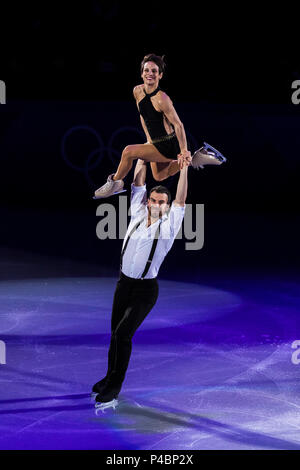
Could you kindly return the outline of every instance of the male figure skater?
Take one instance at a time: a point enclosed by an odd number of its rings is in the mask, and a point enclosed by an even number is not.
[[[172,204],[169,190],[163,186],[157,186],[151,189],[147,200],[145,180],[146,176],[147,162],[138,159],[135,169],[133,182],[131,186],[131,220],[123,242],[121,256],[120,275],[114,295],[111,322],[111,338],[108,356],[108,367],[106,376],[93,386],[92,395],[96,401],[96,411],[111,407],[115,408],[118,403],[117,398],[122,386],[128,366],[132,348],[132,336],[156,303],[158,296],[158,284],[157,277],[159,269],[166,255],[171,248],[183,221],[187,194],[187,183],[188,169],[190,158],[190,151],[186,159],[181,161],[181,168],[177,188],[176,197]]]

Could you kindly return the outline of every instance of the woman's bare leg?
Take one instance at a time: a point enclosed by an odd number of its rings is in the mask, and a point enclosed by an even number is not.
[[[152,162],[150,163],[153,176],[155,180],[160,181],[161,181],[169,177],[175,175],[179,170],[180,172],[180,167],[178,161],[176,160],[172,160],[167,163],[156,162]]]
[[[120,180],[124,179],[132,167],[134,160],[138,158],[148,162],[155,162],[170,163],[170,160],[162,155],[156,148],[153,144],[139,144],[137,145],[130,145],[125,148],[122,153],[121,160],[117,170],[113,177],[113,180]]]

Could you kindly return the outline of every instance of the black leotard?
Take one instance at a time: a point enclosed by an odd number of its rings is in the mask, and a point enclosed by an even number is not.
[[[141,114],[144,119],[147,129],[152,140],[152,144],[156,147],[161,154],[170,159],[177,159],[177,156],[180,152],[180,147],[175,132],[169,135],[168,135],[164,126],[164,116],[162,112],[158,112],[154,107],[150,98],[155,95],[161,88],[157,87],[156,90],[149,94],[144,91],[145,95],[142,99],[138,104],[140,114]],[[167,140],[159,140],[166,138],[167,136]]]

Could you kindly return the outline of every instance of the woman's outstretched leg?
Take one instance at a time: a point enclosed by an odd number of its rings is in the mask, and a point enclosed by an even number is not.
[[[132,167],[134,159],[138,158],[140,158],[134,155],[133,155],[130,149],[130,145],[123,150],[120,162],[116,172],[113,176],[112,179],[115,181],[119,180],[123,180],[127,174],[128,174]]]
[[[138,158],[148,162],[159,162],[168,163],[171,161],[162,155],[152,144],[143,144],[141,145],[131,145],[126,147],[122,153],[121,160],[116,173],[114,174],[113,179],[115,181],[124,179],[132,167],[133,161]]]
[[[138,158],[147,162],[158,162],[169,163],[170,159],[166,158],[158,151],[154,145],[150,144],[139,144],[137,145],[132,145],[128,146],[123,150],[120,163],[115,174],[109,175],[106,183],[97,190],[95,192],[95,199],[108,197],[114,194],[117,194],[123,191],[124,184],[123,180],[126,176],[132,167],[134,160]]]

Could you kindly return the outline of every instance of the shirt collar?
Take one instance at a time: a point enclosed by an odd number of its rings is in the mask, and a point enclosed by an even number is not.
[[[168,217],[168,214],[165,213],[162,217],[162,218],[159,219],[155,222],[150,225],[153,226],[159,222],[159,221],[161,222],[165,221]],[[145,216],[144,221],[145,225],[147,225],[148,215],[148,211],[147,214]]]

